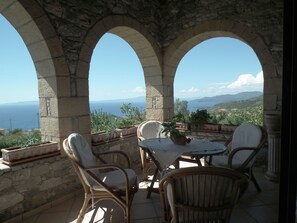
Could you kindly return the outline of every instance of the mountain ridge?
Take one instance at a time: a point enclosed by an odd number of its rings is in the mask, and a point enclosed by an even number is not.
[[[189,102],[212,102],[216,104],[227,102],[235,101],[239,101],[246,100],[257,97],[263,95],[263,93],[259,91],[252,91],[248,92],[242,92],[235,94],[228,94],[220,95],[209,97],[205,97],[198,99],[192,100]]]

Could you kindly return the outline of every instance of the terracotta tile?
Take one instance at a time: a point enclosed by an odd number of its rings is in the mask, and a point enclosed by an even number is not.
[[[274,223],[278,222],[278,213],[276,213],[273,209],[273,208],[266,206],[260,206],[256,207],[250,207],[245,209],[246,212],[250,214],[253,218],[257,220],[257,222],[266,223]]]
[[[230,223],[239,223],[237,222],[244,223],[258,223],[255,219],[246,212],[245,213],[244,209],[235,208],[232,213],[231,219]]]
[[[40,217],[38,217],[36,222],[49,223],[59,223],[66,222],[67,214],[68,213],[62,212],[58,212],[54,213],[43,213],[38,216]]]
[[[145,203],[144,204],[140,204],[132,205],[131,210],[131,219],[134,220],[142,219],[153,218],[157,218],[154,207],[152,205]]]

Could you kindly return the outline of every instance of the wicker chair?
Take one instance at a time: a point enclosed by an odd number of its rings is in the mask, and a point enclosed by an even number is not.
[[[161,122],[153,120],[149,120],[151,121],[145,121],[140,124],[137,129],[137,133],[138,141],[141,141],[145,139],[158,138],[166,138],[165,134],[161,133],[162,127]],[[151,160],[145,151],[140,147],[139,148],[141,160],[141,166],[143,174],[143,179],[147,179],[150,165],[149,164],[153,162]]]
[[[209,166],[210,165],[224,167],[228,167],[244,173],[248,175],[250,180],[253,182],[256,188],[260,193],[261,189],[253,173],[253,168],[256,156],[267,141],[267,135],[264,130],[264,129],[257,125],[248,123],[244,123],[237,127],[234,132],[231,138],[226,141],[225,144],[230,146],[230,149],[227,154],[213,156],[206,160]]]
[[[68,157],[69,157],[74,168],[84,189],[85,197],[83,205],[79,213],[77,221],[78,223],[82,222],[84,216],[90,208],[93,208],[101,200],[112,200],[118,204],[123,209],[124,213],[125,222],[130,222],[130,207],[133,199],[133,195],[138,191],[138,180],[135,172],[131,169],[124,169],[116,164],[107,163],[102,157],[103,157],[109,153],[114,153],[127,159],[127,165],[130,165],[127,155],[120,151],[115,151],[107,152],[94,156],[91,149],[85,139],[79,133],[71,133],[68,138],[64,140],[63,145],[64,150]]]
[[[248,186],[248,180],[245,175],[229,168],[213,167],[190,167],[171,171],[168,175],[161,179],[159,186],[162,204],[164,209],[164,221],[173,223],[184,222],[184,223],[189,222],[217,223],[222,222],[226,223],[230,221],[232,211],[238,200]]]

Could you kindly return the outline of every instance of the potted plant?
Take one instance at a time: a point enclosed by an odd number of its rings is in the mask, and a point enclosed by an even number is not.
[[[10,165],[14,165],[38,159],[52,156],[60,154],[60,152],[58,148],[58,143],[56,142],[40,142],[40,139],[33,134],[28,134],[27,139],[27,141],[26,141],[19,146],[15,146],[1,149],[2,155],[2,162],[5,164]]]
[[[185,145],[186,143],[190,143],[191,139],[186,137],[183,133],[178,130],[176,126],[176,122],[172,121],[170,122],[166,122],[162,123],[163,128],[159,134],[164,133],[166,137],[167,136],[169,135],[171,140],[173,141],[173,143],[180,145]]]

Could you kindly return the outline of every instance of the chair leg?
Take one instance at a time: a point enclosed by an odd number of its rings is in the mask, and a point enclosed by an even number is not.
[[[261,192],[261,189],[257,181],[256,180],[255,176],[254,175],[252,167],[250,170],[250,178],[251,180],[254,184],[258,192]]]
[[[138,149],[140,149],[141,163],[142,172],[143,180],[147,180],[148,178],[148,166],[147,155],[145,151],[141,148]]]
[[[81,209],[80,210],[76,223],[81,223],[83,221],[85,213],[88,207],[89,203],[91,199],[89,195],[87,194],[85,194],[85,198]]]
[[[124,216],[125,214],[124,219],[125,223],[130,223],[130,212],[129,207],[126,207],[125,210]]]

